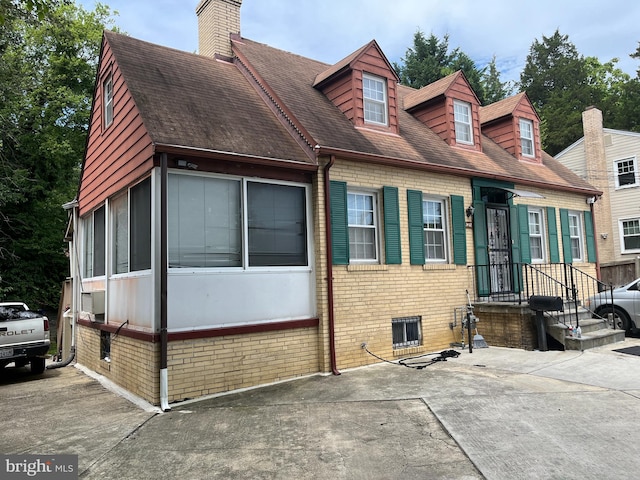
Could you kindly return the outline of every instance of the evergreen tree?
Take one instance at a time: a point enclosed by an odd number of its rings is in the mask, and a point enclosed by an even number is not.
[[[500,79],[500,73],[496,64],[496,56],[494,55],[491,61],[482,71],[481,80],[484,90],[485,101],[487,105],[501,100],[513,94],[514,86],[509,82],[502,82]]]

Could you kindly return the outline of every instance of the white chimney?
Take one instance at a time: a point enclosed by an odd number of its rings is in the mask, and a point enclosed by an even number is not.
[[[217,54],[228,57],[232,57],[230,34],[240,34],[240,11],[242,0],[202,0],[196,9],[196,13],[198,17],[199,54],[212,57]]]

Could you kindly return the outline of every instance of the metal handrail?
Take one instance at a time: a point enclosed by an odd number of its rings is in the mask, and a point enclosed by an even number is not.
[[[481,299],[485,301],[517,301],[520,305],[523,301],[528,302],[529,298],[534,295],[561,297],[564,303],[573,307],[575,316],[576,328],[579,324],[579,306],[586,306],[586,300],[590,297],[600,293],[607,288],[605,284],[591,275],[582,271],[571,264],[563,263],[531,264],[523,263],[506,263],[502,264],[469,265],[472,276],[473,290],[476,301]],[[509,283],[503,283],[500,287],[511,285],[512,291],[491,291],[494,289],[493,280],[504,282],[504,278],[500,278],[495,272],[510,273]],[[478,281],[480,281],[485,291],[478,295]],[[482,281],[478,279],[482,274]],[[557,318],[557,321],[566,322]]]

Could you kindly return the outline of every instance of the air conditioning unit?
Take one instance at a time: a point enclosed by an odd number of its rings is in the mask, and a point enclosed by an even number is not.
[[[94,291],[92,292],[83,292],[81,295],[81,310],[95,315],[105,314],[105,291]]]

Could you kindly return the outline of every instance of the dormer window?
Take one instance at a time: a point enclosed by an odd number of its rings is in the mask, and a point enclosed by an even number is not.
[[[535,157],[534,143],[533,124],[532,120],[519,119],[521,147],[523,156],[531,157]]]
[[[363,89],[364,111],[364,117],[365,123],[370,123],[380,125],[387,125],[387,92],[385,79],[373,76],[367,74],[363,74]]]
[[[471,112],[471,105],[468,103],[454,100],[453,104],[454,108],[454,114],[455,130],[456,142],[469,145],[473,145],[473,141],[471,119],[472,121]]]

